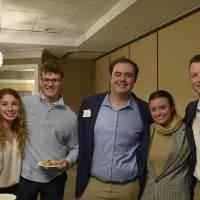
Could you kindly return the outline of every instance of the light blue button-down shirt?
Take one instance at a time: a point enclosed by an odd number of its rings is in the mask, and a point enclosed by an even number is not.
[[[108,95],[106,95],[101,105],[97,118],[94,131],[94,149],[92,162],[91,175],[105,182],[117,182],[121,183],[126,182],[132,180],[138,176],[138,172],[136,158],[136,150],[139,144],[140,136],[143,130],[143,126],[142,121],[140,115],[139,109],[136,102],[132,96],[130,98],[126,106],[119,110],[114,109],[110,104],[109,100]]]
[[[77,118],[75,114],[69,107],[65,105],[63,99],[60,99],[52,105],[47,104],[42,97],[41,93],[40,95],[27,96],[22,99],[26,115],[26,121],[29,134],[29,137],[26,143],[21,175],[25,178],[32,181],[44,183],[48,182],[52,180],[63,173],[63,170],[50,170],[44,169],[38,165],[39,162],[45,160],[55,160],[68,159],[71,165],[77,161],[78,151],[77,124]]]

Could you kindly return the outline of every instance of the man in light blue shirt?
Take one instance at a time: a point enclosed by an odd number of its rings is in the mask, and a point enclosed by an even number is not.
[[[23,100],[26,116],[26,120],[29,134],[29,138],[26,143],[21,175],[18,194],[18,200],[36,200],[39,193],[40,193],[40,200],[62,200],[64,195],[64,188],[67,177],[65,172],[70,166],[76,162],[78,154],[77,127],[77,118],[74,112],[69,107],[64,104],[61,91],[63,82],[64,74],[62,70],[55,61],[49,61],[43,65],[41,69],[40,80],[41,92],[37,95],[24,97]],[[46,166],[41,163],[45,160],[52,160],[56,161],[56,165]]]
[[[141,119],[138,107],[133,97],[128,100],[127,105],[120,109],[113,108],[109,101],[109,95],[107,94],[104,99],[101,105],[96,121],[94,129],[94,148],[91,171],[91,175],[105,182],[115,182],[122,183],[127,182],[133,180],[138,176],[138,172],[136,160],[136,150],[138,147],[141,134],[143,130],[142,119]]]
[[[111,88],[108,92],[91,96],[84,99],[81,105],[78,120],[79,148],[78,167],[77,171],[76,192],[76,198],[82,200],[99,200],[103,199],[116,200],[136,200],[141,193],[144,185],[144,180],[147,155],[147,151],[149,132],[149,127],[151,119],[147,103],[137,97],[131,92],[137,78],[138,72],[138,68],[137,64],[130,60],[125,58],[120,58],[113,62],[110,67],[110,84]]]

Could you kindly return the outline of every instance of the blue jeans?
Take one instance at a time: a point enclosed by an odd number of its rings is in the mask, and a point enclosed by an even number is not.
[[[44,183],[34,182],[26,179],[22,177],[20,178],[20,182],[18,187],[17,196],[17,200],[37,200],[37,197],[39,193],[40,195],[40,199],[43,200],[63,200],[64,194],[65,183],[67,179],[67,177],[66,173],[63,173],[62,175],[56,178],[50,182],[48,183]]]

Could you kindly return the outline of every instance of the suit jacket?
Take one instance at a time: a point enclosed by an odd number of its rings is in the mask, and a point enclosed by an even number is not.
[[[180,129],[173,133],[172,138],[172,144],[170,148],[170,152],[167,152],[168,156],[166,162],[165,162],[162,170],[159,175],[156,174],[154,169],[150,161],[147,161],[147,171],[146,182],[144,187],[144,191],[141,199],[144,200],[191,200],[191,192],[192,176],[190,173],[190,159],[191,153],[188,142],[185,135],[185,125],[183,124]],[[151,127],[151,135],[152,135],[155,125],[154,123]]]
[[[89,180],[93,153],[94,139],[94,128],[97,116],[102,102],[104,98],[107,93],[100,94],[94,95],[87,98],[82,102],[79,113],[78,120],[79,145],[78,167],[77,168],[76,193],[77,198],[81,196],[85,189]],[[139,173],[140,178],[140,182],[141,188],[144,183],[144,173],[146,165],[147,151],[147,147],[149,135],[149,128],[151,121],[150,112],[149,114],[148,104],[142,100],[138,98],[133,94],[132,94],[134,98],[138,105],[142,120],[144,126],[144,130],[141,135],[140,145],[139,146],[136,153]],[[90,117],[83,117],[84,112],[86,115],[90,115]]]
[[[190,163],[191,168],[190,169],[190,173],[193,174],[194,172],[195,167],[196,163],[196,147],[194,139],[194,136],[192,128],[193,120],[194,120],[196,116],[196,112],[198,103],[198,100],[197,100],[188,104],[186,108],[184,122],[185,120],[186,130],[186,136],[188,140],[190,148],[192,152],[192,155]],[[192,190],[196,181],[196,179],[197,178],[193,177],[193,181]]]
[[[188,104],[186,108],[184,122],[185,120],[186,130],[186,136],[188,140],[190,147],[192,151],[192,166],[191,170],[193,170],[193,172],[196,164],[196,148],[194,138],[192,127],[193,120],[194,120],[196,116],[196,113],[198,101],[197,99],[196,101],[194,101]]]

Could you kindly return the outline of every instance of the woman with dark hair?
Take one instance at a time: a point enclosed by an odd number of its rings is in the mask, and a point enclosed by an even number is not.
[[[17,185],[19,181],[21,169],[21,159],[25,143],[25,140],[27,136],[27,132],[25,124],[24,117],[21,100],[19,94],[14,90],[9,88],[5,88],[0,90],[0,193],[10,193],[15,194],[16,192]]]
[[[173,98],[169,92],[163,90],[159,90],[151,94],[149,100],[149,108],[154,122],[151,126],[150,131],[150,135],[147,166],[146,179],[143,194],[141,200],[189,200],[193,198],[191,198],[192,174],[190,171],[190,160],[191,152],[189,147],[188,142],[185,136],[185,126],[180,116],[177,114]]]

